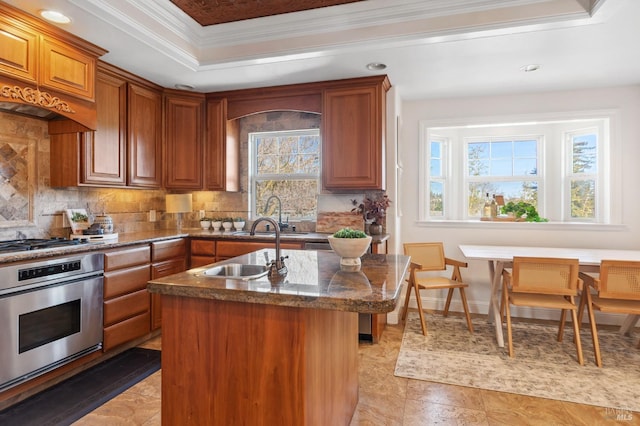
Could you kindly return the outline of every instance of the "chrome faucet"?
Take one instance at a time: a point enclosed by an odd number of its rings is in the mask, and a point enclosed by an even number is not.
[[[277,195],[271,195],[266,201],[263,213],[267,213],[268,208],[270,203],[272,199],[276,199],[278,203],[278,226],[279,224],[281,230],[288,228],[289,225],[282,222],[282,203],[280,199]]]
[[[286,276],[288,271],[286,266],[284,263],[284,259],[288,257],[281,257],[280,252],[280,228],[274,219],[267,217],[260,217],[253,222],[250,232],[251,237],[255,235],[255,231],[257,224],[263,221],[266,221],[274,225],[275,233],[275,243],[276,259],[271,261],[267,261],[267,265],[269,268],[268,277],[271,279],[277,279]]]

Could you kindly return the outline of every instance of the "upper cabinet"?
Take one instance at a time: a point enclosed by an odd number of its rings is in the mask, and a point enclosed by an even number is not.
[[[355,190],[381,190],[385,187],[384,152],[385,141],[386,93],[390,87],[387,76],[360,79],[344,80],[335,86],[326,88],[323,93],[322,138],[323,142],[322,179],[323,189],[336,192]]]
[[[128,101],[128,186],[150,188],[160,188],[162,181],[162,90],[135,83],[129,83]]]
[[[101,62],[96,82],[97,128],[96,132],[85,132],[71,128],[62,122],[52,121],[49,127],[51,138],[51,185],[55,187],[72,186],[102,186],[156,188],[161,187],[162,119],[162,89]]]
[[[229,120],[227,114],[227,102],[225,98],[207,100],[207,131],[205,152],[206,164],[206,180],[204,189],[215,191],[239,191],[239,128],[237,120]]]
[[[53,113],[62,115],[75,121],[90,129],[95,129],[96,118],[95,103],[95,80],[97,59],[107,51],[72,35],[0,1],[0,81],[0,101],[28,104],[49,110]]]
[[[201,189],[203,185],[203,150],[205,98],[203,94],[188,94],[171,92],[167,91],[164,96],[164,133],[165,137],[164,154],[164,186],[168,189]]]

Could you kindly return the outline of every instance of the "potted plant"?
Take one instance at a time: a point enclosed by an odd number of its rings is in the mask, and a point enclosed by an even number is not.
[[[212,219],[208,217],[202,217],[200,220],[200,225],[202,229],[206,230],[210,228],[211,227]]]
[[[386,215],[386,210],[389,206],[391,202],[388,196],[383,193],[379,193],[374,197],[365,197],[359,205],[356,200],[352,200],[352,204],[355,206],[352,210],[353,213],[362,214],[366,224],[369,224],[369,234],[373,235],[382,234],[382,228]]]
[[[346,267],[354,267],[358,269],[361,264],[360,258],[369,248],[372,238],[371,236],[367,235],[362,231],[349,228],[343,228],[327,238],[331,247],[341,258],[340,265]]]
[[[233,219],[233,224],[234,228],[238,231],[240,231],[244,228],[245,224],[245,222],[244,218],[240,217],[236,217],[234,218]]]
[[[222,226],[222,218],[216,217],[215,217],[211,219],[211,225],[214,231],[219,231]]]
[[[222,226],[225,232],[226,231],[230,231],[233,227],[233,219],[229,217],[227,217],[222,219]]]
[[[548,219],[540,217],[534,205],[530,203],[525,202],[521,201],[516,203],[510,201],[503,206],[501,210],[502,213],[506,213],[507,215],[515,217],[515,220],[523,220],[529,222],[548,222]]]

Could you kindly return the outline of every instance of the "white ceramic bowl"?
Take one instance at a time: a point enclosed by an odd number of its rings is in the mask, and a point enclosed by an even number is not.
[[[370,235],[365,238],[337,238],[329,235],[328,240],[331,247],[341,258],[340,264],[343,266],[357,266],[361,265],[360,257],[366,253],[370,245],[372,238]]]

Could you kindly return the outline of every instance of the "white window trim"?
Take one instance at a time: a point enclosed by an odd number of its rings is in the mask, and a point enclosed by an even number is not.
[[[491,227],[505,225],[501,223],[480,223],[476,220],[462,219],[458,217],[447,219],[428,217],[426,190],[428,175],[428,131],[440,128],[471,126],[484,126],[493,127],[497,123],[533,123],[561,121],[601,119],[608,119],[608,138],[604,137],[601,142],[606,144],[606,149],[602,149],[602,164],[603,176],[608,176],[608,180],[604,180],[599,189],[603,191],[602,202],[609,204],[608,215],[602,215],[602,222],[596,223],[561,221],[556,221],[544,223],[531,223],[521,222],[508,224],[517,227],[544,226],[549,229],[569,227],[588,230],[627,230],[626,225],[622,224],[622,197],[621,180],[622,172],[619,167],[611,167],[612,164],[620,164],[622,145],[620,138],[620,113],[617,109],[577,111],[566,112],[476,117],[429,120],[419,120],[419,156],[418,160],[419,178],[419,199],[416,226],[436,226],[441,227],[447,223],[456,226],[476,226]],[[450,162],[452,176],[462,176],[456,169],[463,166],[455,167]],[[456,202],[452,201],[445,206],[445,210]],[[541,153],[544,159],[546,153]],[[463,160],[457,159],[458,164]],[[562,212],[562,219],[566,218]],[[562,170],[563,176],[566,171]]]
[[[250,160],[248,199],[249,203],[249,210],[251,218],[255,219],[262,216],[258,211],[255,198],[256,190],[256,182],[259,180],[275,180],[287,176],[291,174],[274,174],[264,175],[258,179],[256,176],[257,166],[256,147],[253,135],[277,135],[281,136],[306,134],[307,135],[312,134],[319,138],[318,154],[320,162],[318,174],[296,174],[296,178],[305,179],[315,179],[317,182],[317,191],[319,192],[321,184],[322,152],[322,142],[320,136],[320,128],[311,128],[307,129],[301,129],[277,131],[264,131],[250,132],[248,135],[248,153]],[[311,217],[296,217],[295,220],[300,220],[315,219]]]

